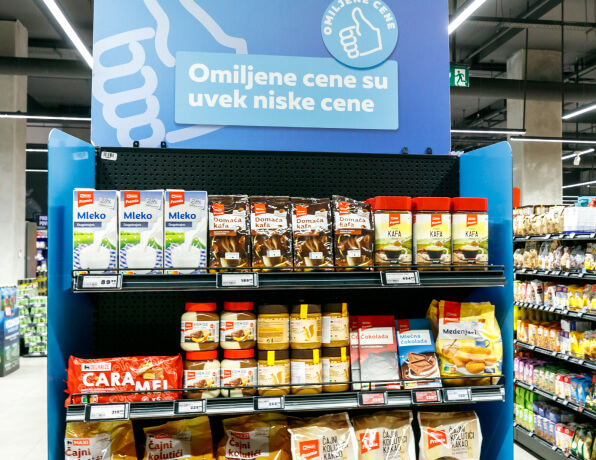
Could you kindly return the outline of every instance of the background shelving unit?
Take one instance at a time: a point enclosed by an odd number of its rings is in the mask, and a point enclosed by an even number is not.
[[[259,152],[112,148],[104,150],[117,154],[102,159],[101,150],[60,132],[52,131],[49,144],[50,266],[49,292],[52,314],[49,318],[49,439],[51,460],[62,459],[64,420],[81,420],[83,406],[64,407],[64,379],[68,356],[95,357],[144,355],[170,355],[179,353],[179,319],[186,301],[215,301],[248,299],[256,301],[292,303],[302,299],[320,302],[347,297],[351,314],[372,313],[391,314],[399,318],[423,317],[432,299],[490,301],[496,305],[504,346],[504,384],[473,388],[465,405],[471,403],[480,416],[484,437],[483,459],[512,459],[513,430],[510,424],[512,403],[512,280],[511,153],[508,144],[503,143],[458,157],[425,155],[391,155],[278,152]],[[73,279],[71,273],[72,243],[71,224],[73,187],[104,189],[139,189],[174,188],[206,190],[211,194],[279,195],[319,197],[337,194],[362,199],[378,195],[441,196],[480,196],[489,198],[491,263],[496,266],[480,271],[420,271],[421,287],[397,288],[383,284],[379,272],[316,273],[269,273],[260,275],[260,287],[247,290],[215,288],[216,276],[211,274],[186,277],[165,275],[122,277],[122,289],[103,292],[93,289],[85,290],[83,277]],[[345,410],[357,406],[357,392],[324,394],[314,397],[288,396],[286,410]],[[254,411],[252,397],[241,401],[221,398],[206,402],[207,414],[227,414]],[[174,402],[130,404],[130,418],[174,417]],[[388,406],[414,407],[412,390],[388,392]],[[490,173],[491,181],[478,181],[478,177]]]

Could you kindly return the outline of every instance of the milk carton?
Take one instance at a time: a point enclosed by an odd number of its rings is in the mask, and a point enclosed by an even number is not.
[[[169,274],[184,273],[182,274],[205,272],[200,268],[205,268],[207,263],[207,237],[208,229],[207,192],[200,191],[165,190],[165,210],[164,221],[165,243],[165,256],[164,267]]]
[[[118,215],[118,200],[117,191],[99,191],[91,189],[74,189],[73,194],[73,270],[82,272],[101,273],[115,271],[117,266],[118,229],[117,225]]]
[[[119,212],[120,260],[119,267],[124,274],[152,274],[159,273],[163,268],[163,247],[164,243],[163,226],[163,190],[141,191],[127,191],[119,192]]]

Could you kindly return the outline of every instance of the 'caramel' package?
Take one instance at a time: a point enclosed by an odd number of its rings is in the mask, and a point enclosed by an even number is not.
[[[251,263],[251,249],[249,219],[249,210],[248,195],[235,195],[233,196],[209,196],[209,267],[218,268],[232,268],[249,267]]]
[[[292,224],[294,244],[294,265],[297,271],[301,271],[304,266],[304,271],[315,270],[327,270],[331,271],[334,263],[330,203],[330,199],[300,198],[292,198]]]
[[[369,415],[356,416],[353,421],[358,448],[359,460],[406,460],[415,459],[415,441],[412,426],[412,412],[396,410],[397,411],[384,411]]]
[[[334,228],[334,243],[335,265],[339,267],[356,267],[370,270],[373,263],[374,235],[374,224],[370,204],[339,196],[333,196]],[[336,270],[341,271],[346,269],[339,268]]]
[[[252,267],[259,267],[255,271],[265,271],[269,268],[283,269],[290,270],[293,265],[292,246],[292,235],[290,215],[290,197],[268,197],[250,197],[250,210],[252,245]]]
[[[296,419],[291,422],[290,428],[292,456],[294,460],[358,460],[357,444],[355,434],[347,413],[346,412],[326,415],[314,418],[301,420]]]
[[[480,460],[482,436],[479,420],[475,412],[468,411],[466,412],[442,412],[438,413],[420,412],[418,418],[421,432],[419,460]]]
[[[217,460],[291,460],[291,453],[290,442],[286,416],[276,413],[261,413],[222,420],[225,437],[219,442],[217,449]]]
[[[97,359],[83,359],[70,356],[69,360],[67,390],[70,395],[78,393],[82,393],[88,396],[74,396],[72,403],[76,404],[85,403],[129,402],[136,401],[167,400],[180,399],[177,392],[143,393],[149,390],[181,389],[183,372],[181,356],[170,357],[157,356],[143,357],[128,357]],[[106,393],[121,391],[135,391],[138,393],[110,394]],[[70,396],[66,402],[66,406],[71,403]]]
[[[112,421],[108,422],[71,422],[66,424],[65,439],[65,458],[75,458],[79,460],[137,460],[133,430],[132,421]]]
[[[144,428],[146,439],[144,460],[161,460],[165,459],[172,460],[182,459],[197,460],[213,460],[213,447],[211,431],[209,419],[205,416],[195,418],[169,422],[157,427]]]

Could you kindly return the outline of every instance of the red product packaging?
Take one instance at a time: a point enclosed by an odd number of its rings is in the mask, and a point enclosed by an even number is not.
[[[400,383],[389,383],[399,380],[400,376],[398,366],[397,344],[394,324],[395,320],[393,316],[358,316],[359,326],[359,355],[361,379],[364,382],[376,381],[377,383],[368,384],[362,383],[362,389],[400,389]]]
[[[359,316],[350,316],[350,349],[351,367],[350,365],[351,373],[351,380],[354,382],[360,382],[361,378],[360,377],[359,348],[358,332]],[[358,383],[352,384],[352,390],[356,391],[361,389],[361,385]]]
[[[179,399],[179,394],[175,392],[144,393],[143,391],[177,389],[182,387],[183,366],[181,356],[171,356],[127,357],[96,359],[82,359],[71,356],[69,360],[67,390],[70,395],[78,393],[89,395],[73,397],[72,403],[76,404],[85,403],[99,403],[168,400]],[[116,394],[104,394],[119,391],[138,391],[138,393]],[[67,407],[71,402],[70,396],[65,403]]]

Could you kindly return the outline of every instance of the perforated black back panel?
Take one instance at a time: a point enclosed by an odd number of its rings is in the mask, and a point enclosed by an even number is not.
[[[282,195],[309,197],[329,197],[335,193],[361,200],[380,195],[430,196],[459,196],[459,162],[457,157],[422,155],[370,155],[280,152],[247,152],[156,149],[105,149],[104,151],[117,153],[117,161],[101,159],[99,151],[97,156],[96,189],[155,189],[176,188],[190,190],[205,190],[211,194]],[[303,301],[315,303],[333,302],[348,302],[351,314],[366,314],[374,304],[375,314],[389,314],[404,318],[423,317],[432,297],[441,293],[430,290],[416,290],[415,294],[400,289],[371,291],[359,290],[302,291],[208,292],[105,293],[92,298],[96,304],[94,318],[94,356],[170,355],[179,353],[180,317],[187,301],[217,302],[221,306],[224,300],[252,300],[257,305],[262,302],[294,304]],[[450,299],[456,300],[464,294],[450,289]]]

